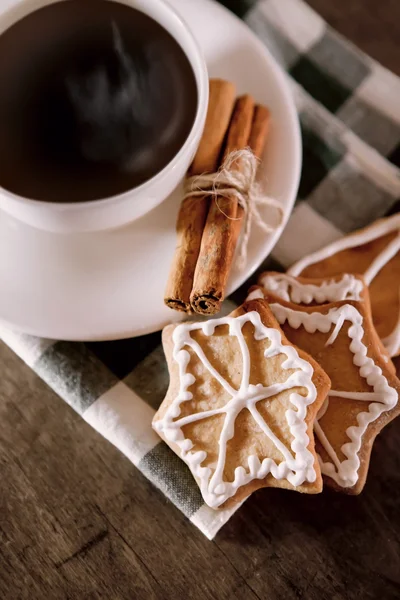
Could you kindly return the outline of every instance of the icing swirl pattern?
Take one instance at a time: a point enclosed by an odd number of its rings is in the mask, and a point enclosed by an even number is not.
[[[368,349],[364,342],[363,317],[355,307],[349,304],[330,309],[326,315],[319,312],[307,313],[295,310],[273,302],[270,307],[281,326],[287,321],[291,328],[297,329],[302,325],[309,334],[318,331],[328,334],[334,325],[333,330],[327,340],[325,346],[333,345],[346,320],[351,323],[348,332],[350,342],[349,348],[353,355],[353,363],[358,367],[360,376],[365,379],[372,390],[371,392],[355,392],[343,390],[330,390],[327,398],[318,415],[314,428],[316,436],[331,460],[325,462],[319,456],[322,473],[332,478],[342,487],[351,487],[355,485],[358,479],[358,472],[360,461],[358,454],[360,450],[363,436],[369,425],[375,421],[386,411],[393,409],[398,401],[398,392],[390,386],[382,371],[368,355]],[[346,431],[349,441],[341,447],[341,452],[347,458],[341,461],[328,439],[319,422],[328,409],[330,399],[335,397],[346,398],[353,400],[365,402],[366,409],[357,413],[357,425],[348,427]]]
[[[201,323],[185,323],[176,327],[173,334],[173,358],[179,369],[179,391],[162,418],[154,422],[153,426],[164,438],[179,448],[181,458],[186,462],[199,484],[205,503],[216,509],[236,493],[237,489],[256,479],[263,479],[270,474],[277,479],[285,479],[295,487],[305,482],[314,482],[316,478],[313,454],[308,449],[309,440],[306,421],[307,407],[317,399],[317,391],[312,379],[314,370],[311,364],[301,358],[294,346],[283,344],[281,333],[278,329],[265,327],[257,311],[253,311],[237,317],[225,317]],[[262,457],[252,454],[247,457],[247,469],[242,465],[236,467],[233,481],[228,481],[224,474],[228,441],[234,437],[235,421],[243,409],[247,409],[261,431],[271,441],[282,456],[282,462],[277,462],[269,456]],[[233,388],[211,363],[201,346],[190,334],[199,329],[205,336],[212,336],[217,328],[222,325],[229,326],[229,334],[237,339],[242,357],[241,383],[238,389]],[[191,356],[188,349],[197,356],[211,377],[216,379],[230,398],[224,406],[212,408],[212,398],[210,409],[180,417],[182,404],[193,399],[193,393],[189,390],[195,381],[194,375],[188,371]],[[247,322],[254,326],[254,341],[268,340],[270,344],[264,351],[264,360],[280,355],[285,355],[280,369],[292,371],[285,381],[268,385],[250,382],[251,365],[250,354],[242,329]],[[218,442],[218,458],[215,464],[203,466],[208,454],[202,450],[193,451],[193,440],[186,438],[183,429],[184,425],[221,414],[224,419]],[[293,438],[289,448],[284,444],[266,423],[257,407],[258,402],[275,396],[284,390],[293,390],[289,398],[292,408],[286,410],[285,416],[289,430]],[[305,395],[299,393],[301,387]]]

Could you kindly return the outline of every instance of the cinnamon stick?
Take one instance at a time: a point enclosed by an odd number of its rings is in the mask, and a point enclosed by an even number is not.
[[[177,242],[164,297],[165,304],[173,309],[185,312],[190,312],[190,297],[196,265],[200,249],[202,236],[209,207],[209,201],[206,197],[189,197],[182,202],[178,216],[176,228],[177,232]],[[230,122],[235,101],[235,87],[232,83],[219,79],[212,79],[210,83],[209,103],[205,126],[202,138],[189,172],[190,175],[198,175],[208,172],[214,172],[220,167],[220,158],[227,130]]]
[[[205,225],[195,272],[192,292],[190,298],[192,308],[196,313],[210,315],[219,312],[221,304],[225,296],[225,291],[242,222],[243,211],[238,205],[236,196],[229,198],[220,198],[212,200]],[[224,155],[228,156],[233,151],[244,149],[249,143],[255,108],[254,101],[251,96],[247,95],[237,100],[229,130]],[[240,169],[240,163],[235,167]]]
[[[243,210],[237,203],[236,199],[218,199],[218,207],[214,200],[210,208],[203,236],[201,249],[196,270],[194,283],[191,298],[192,305],[195,311],[201,314],[214,314],[218,312],[225,295],[226,287],[242,223]],[[248,124],[251,102],[248,97],[237,100],[235,116],[232,120],[225,151],[225,156],[235,150],[244,148],[247,144],[259,160],[262,156],[269,130],[270,112],[265,106],[257,105],[253,110],[250,133],[248,129]]]
[[[261,159],[265,146],[267,136],[269,131],[270,121],[270,111],[264,106],[258,104],[255,108],[253,120],[250,137],[248,145],[258,159]]]

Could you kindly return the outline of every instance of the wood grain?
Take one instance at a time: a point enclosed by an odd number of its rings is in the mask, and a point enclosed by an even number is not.
[[[328,492],[312,498],[275,490],[263,490],[255,494],[220,532],[214,542],[209,542],[118,451],[98,435],[5,346],[0,344],[0,599],[5,600],[73,600],[105,598],[109,600],[175,600],[179,598],[198,600],[287,600],[296,599],[313,600],[394,599],[400,596],[400,420],[394,421],[376,441],[367,485],[361,497],[351,498]],[[400,73],[399,43],[400,3],[396,0],[309,0],[311,4],[336,27],[389,68]]]

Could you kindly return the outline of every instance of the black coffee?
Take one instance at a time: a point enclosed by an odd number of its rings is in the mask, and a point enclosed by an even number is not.
[[[183,145],[193,125],[197,106],[197,86],[190,63],[178,43],[157,22],[131,7],[108,0],[66,0],[37,10],[16,23],[0,36],[0,186],[17,194],[34,199],[56,202],[76,202],[107,197],[124,192],[146,181],[169,163]]]

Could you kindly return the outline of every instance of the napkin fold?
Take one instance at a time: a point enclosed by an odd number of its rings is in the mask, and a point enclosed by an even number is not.
[[[328,27],[324,20],[301,0],[222,0],[242,16],[288,73],[299,113],[303,139],[303,169],[297,202],[288,224],[273,252],[259,269],[285,269],[296,260],[349,232],[400,210],[400,79],[382,67]],[[233,509],[215,511],[205,505],[197,486],[187,467],[158,437],[151,428],[152,418],[167,390],[168,376],[159,333],[127,340],[99,343],[74,343],[40,339],[13,331],[0,325],[0,338],[93,427],[127,456],[131,462],[211,540],[233,513]],[[243,289],[226,302],[224,312],[230,312],[243,297]]]

